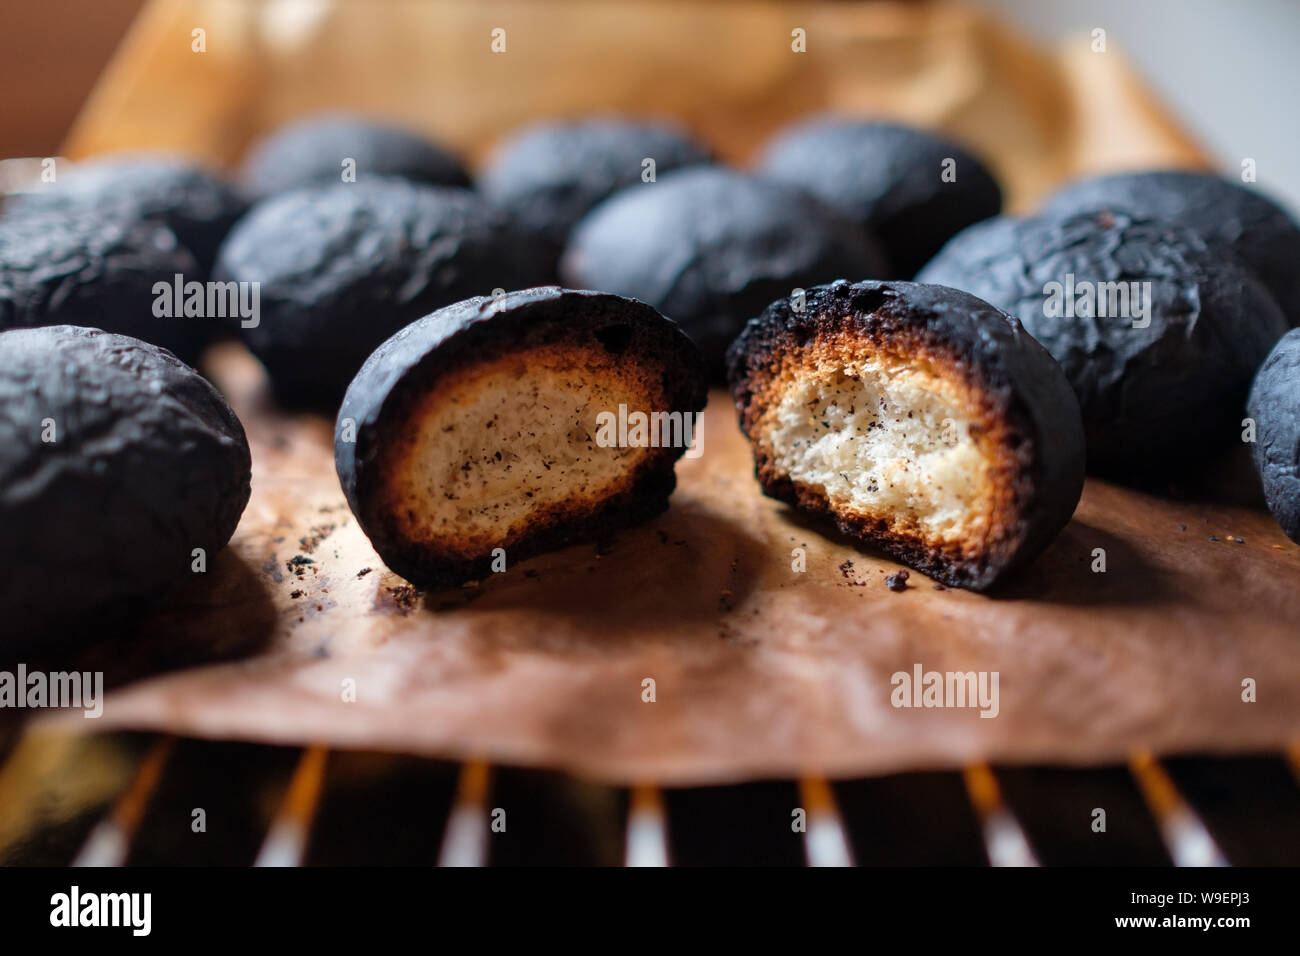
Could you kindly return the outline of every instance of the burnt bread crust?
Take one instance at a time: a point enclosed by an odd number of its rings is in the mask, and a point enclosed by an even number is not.
[[[284,125],[255,142],[246,154],[240,169],[240,181],[245,192],[253,198],[262,198],[304,186],[342,183],[343,163],[347,158],[356,161],[356,182],[364,182],[376,176],[392,176],[431,185],[468,188],[473,182],[458,157],[415,133],[393,125],[342,112],[324,112],[310,115]]]
[[[793,289],[847,277],[855,279],[884,274],[886,266],[873,245],[851,224],[799,190],[719,167],[699,166],[668,173],[653,184],[639,184],[620,191],[594,209],[575,229],[561,263],[561,277],[568,286],[605,291],[642,300],[683,326],[720,378],[726,347],[747,321],[774,299],[791,294]]]
[[[111,155],[73,163],[59,170],[56,181],[39,189],[9,197],[5,207],[5,217],[41,212],[72,214],[90,212],[117,217],[129,222],[155,222],[170,228],[198,262],[200,273],[184,277],[188,280],[206,281],[221,241],[237,219],[247,210],[248,202],[219,176],[180,158],[163,155]]]
[[[1191,230],[1207,242],[1227,245],[1243,265],[1255,272],[1276,299],[1291,326],[1300,325],[1300,244],[1300,226],[1281,206],[1259,191],[1212,174],[1174,170],[1160,170],[1135,173],[1115,174],[1073,182],[1047,198],[1043,212],[1060,215],[1106,209],[1161,219]]]
[[[1001,213],[1003,197],[997,180],[981,161],[963,147],[932,133],[894,123],[819,117],[783,129],[765,146],[755,166],[758,174],[805,190],[844,214],[880,243],[893,269],[890,277],[909,279],[954,235],[963,228]],[[953,182],[943,181],[947,160],[952,160]]]
[[[707,401],[707,382],[700,353],[678,327],[641,302],[607,294],[543,287],[454,303],[400,330],[369,358],[348,389],[336,422],[336,467],[350,507],[382,559],[393,570],[419,586],[444,587],[484,577],[492,571],[493,548],[505,548],[510,566],[533,554],[603,535],[663,511],[675,485],[674,464],[686,448],[673,446],[623,450],[596,447],[594,416],[623,404],[634,410],[698,413]]]
[[[1260,478],[1268,507],[1282,529],[1291,540],[1300,543],[1300,329],[1294,329],[1279,340],[1257,373],[1247,402],[1247,414],[1255,422],[1256,435],[1250,451]]]
[[[149,606],[192,572],[193,548],[205,549],[208,568],[234,532],[250,493],[250,450],[241,424],[214,386],[167,351],[129,337],[67,325],[0,332],[0,527],[0,616],[5,623],[0,653],[31,645],[49,646],[102,636],[104,628]]]
[[[1011,317],[963,291],[907,282],[838,282],[811,290],[801,311],[790,299],[777,300],[747,326],[728,352],[728,380],[743,430],[753,446],[757,477],[766,495],[831,520],[844,532],[951,586],[985,591],[1040,552],[1070,519],[1083,487],[1084,443],[1077,401],[1055,360]],[[854,457],[874,439],[870,458],[834,458],[838,446]]]
[[[641,183],[645,158],[654,159],[656,177],[678,168],[711,161],[710,151],[675,124],[615,117],[599,117],[573,121],[550,121],[531,125],[511,135],[498,147],[479,179],[479,189],[490,202],[509,213],[520,228],[543,238],[555,249],[557,259],[573,227],[589,210],[621,188]]]
[[[1285,319],[1264,286],[1223,247],[1208,243],[1192,231],[1159,220],[1102,210],[1060,217],[1048,215],[1027,219],[999,218],[974,226],[955,237],[917,278],[966,290],[1018,318],[1061,364],[1080,401],[1087,438],[1090,470],[1122,480],[1143,482],[1160,478],[1199,461],[1239,440],[1241,410],[1254,372],[1286,328]],[[1050,282],[1063,286],[1071,275],[1076,289],[1102,290],[1108,282],[1142,295],[1149,281],[1149,326],[1136,329],[1131,315],[1086,316],[1048,307]]]
[[[370,352],[401,327],[445,305],[474,295],[544,283],[551,270],[536,243],[511,231],[503,216],[470,191],[420,185],[393,178],[304,188],[260,202],[237,225],[223,244],[216,268],[217,279],[260,282],[260,323],[236,332],[267,368],[276,397],[283,406],[334,410],[352,378]]]
[[[33,211],[0,219],[0,330],[76,323],[142,339],[170,350],[192,364],[214,333],[214,320],[197,317],[155,315],[155,283],[164,282],[170,290],[177,274],[190,278],[200,271],[195,259],[168,227],[155,222],[133,222],[116,216],[90,212],[72,214]]]

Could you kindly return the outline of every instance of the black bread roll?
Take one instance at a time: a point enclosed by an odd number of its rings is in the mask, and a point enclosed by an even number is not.
[[[222,247],[215,271],[217,279],[260,282],[260,321],[237,332],[267,368],[276,397],[282,405],[334,411],[353,376],[373,349],[403,326],[440,307],[476,295],[544,283],[550,273],[545,254],[534,241],[511,232],[503,216],[470,191],[421,185],[391,177],[354,183],[307,187],[262,201],[239,222]]]
[[[121,218],[128,222],[154,222],[167,226],[198,261],[200,273],[186,276],[187,280],[206,281],[220,244],[235,221],[246,211],[248,203],[230,184],[214,173],[178,157],[163,155],[108,155],[59,167],[55,181],[31,192],[12,195],[5,204],[5,216],[25,215],[31,212],[94,213]]]
[[[1255,421],[1256,435],[1251,450],[1269,508],[1283,530],[1292,541],[1300,542],[1300,328],[1289,332],[1278,342],[1256,375],[1247,404],[1247,415]]]
[[[1208,243],[1192,231],[1163,221],[1119,212],[1104,211],[1061,216],[1049,214],[1029,219],[998,218],[969,228],[953,239],[917,278],[923,281],[964,289],[1018,318],[1061,364],[1080,401],[1088,443],[1089,468],[1113,478],[1144,483],[1162,479],[1239,441],[1242,408],[1253,374],[1287,326],[1279,308],[1263,285],[1223,247]]]
[[[1002,190],[991,173],[973,154],[952,142],[928,132],[894,123],[820,117],[784,129],[768,143],[755,166],[759,174],[803,189],[838,210],[878,240],[897,278],[910,279],[951,237],[965,227],[1002,212]]]
[[[214,556],[230,540],[250,495],[250,453],[242,425],[211,383],[163,349],[132,338],[79,327],[55,326],[0,332],[0,546],[0,616],[5,622],[0,652],[92,640],[162,598],[171,586],[195,573],[196,549],[202,549],[208,571]]]
[[[629,186],[595,208],[576,228],[561,263],[561,275],[571,287],[593,289],[638,298],[682,325],[719,376],[726,347],[743,326],[772,300],[810,286],[840,278],[859,279],[883,275],[887,267],[874,247],[856,228],[807,195],[792,188],[719,167],[701,166],[672,172],[654,183]]]
[[[199,264],[168,227],[152,221],[131,221],[118,216],[92,212],[70,213],[32,211],[0,219],[0,330],[75,323],[135,337],[168,349],[192,365],[205,345],[219,331],[220,319],[176,314],[173,291],[178,274],[184,283],[201,274]]]
[[[678,168],[710,161],[709,149],[677,126],[663,122],[604,117],[572,121],[551,121],[535,124],[514,133],[498,147],[479,179],[479,188],[490,201],[510,214],[520,228],[545,238],[560,253],[573,227],[590,209],[621,188],[643,182],[644,160],[653,159],[655,178]]]
[[[379,176],[394,176],[431,185],[469,187],[472,181],[458,157],[413,132],[391,124],[343,112],[326,112],[308,115],[277,128],[254,143],[246,154],[240,169],[240,181],[247,194],[260,198],[304,186],[343,183],[344,160],[354,160],[357,183]]]
[[[1300,225],[1278,204],[1254,189],[1211,174],[1187,171],[1163,170],[1116,174],[1078,181],[1062,188],[1047,199],[1044,211],[1058,216],[1105,209],[1161,219],[1191,230],[1208,242],[1228,246],[1243,265],[1254,271],[1273,295],[1292,326],[1300,325],[1300,248]]]

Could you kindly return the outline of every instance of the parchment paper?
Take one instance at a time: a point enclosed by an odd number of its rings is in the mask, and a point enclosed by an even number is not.
[[[760,495],[726,396],[715,394],[706,414],[703,458],[682,462],[670,512],[598,549],[592,544],[537,558],[474,587],[422,595],[383,568],[345,506],[333,469],[328,421],[280,416],[267,406],[256,365],[240,350],[225,350],[212,369],[232,396],[254,444],[254,495],[232,545],[130,644],[92,648],[84,657],[117,684],[100,721],[69,720],[79,730],[134,727],[216,737],[373,748],[559,767],[611,781],[706,782],[817,771],[839,775],[957,766],[973,759],[1078,763],[1121,760],[1141,743],[1159,752],[1276,749],[1300,730],[1300,549],[1252,501],[1240,455],[1176,500],[1090,480],[1074,522],[1033,566],[995,598],[935,587],[915,572],[901,594],[882,583],[899,566],[859,550]],[[990,157],[1020,208],[1058,180],[1084,170],[1149,165],[1202,165],[1202,156],[1135,81],[1116,49],[1099,55],[1082,36],[1047,55],[960,4],[716,3],[253,3],[212,0],[150,4],[69,140],[69,156],[128,147],[168,147],[227,164],[256,132],[306,109],[340,104],[386,115],[434,133],[478,158],[512,125],[542,116],[613,109],[679,117],[735,162],[787,119],[824,108],[897,116],[950,130]],[[999,714],[988,720],[975,709],[893,708],[891,674],[923,670],[999,672]],[[490,53],[490,30],[507,28],[508,53]],[[792,28],[807,30],[808,53],[790,52]],[[208,53],[191,52],[192,28],[206,28]],[[1241,700],[1245,678],[1257,681],[1257,702]],[[806,549],[806,571],[793,571],[794,548]]]
[[[112,680],[223,655],[234,660],[188,667],[110,693],[96,728],[143,727],[201,736],[386,749],[567,768],[588,776],[620,781],[701,782],[817,770],[838,775],[957,765],[973,759],[1078,763],[1121,760],[1139,743],[1158,751],[1276,749],[1300,728],[1300,551],[1261,510],[1159,498],[1091,480],[1074,520],[1036,563],[996,597],[941,589],[915,571],[900,594],[883,583],[900,566],[869,554],[760,495],[728,398],[715,392],[705,415],[703,455],[678,464],[680,484],[668,513],[605,544],[577,546],[523,563],[474,587],[421,594],[384,568],[348,511],[334,474],[328,421],[277,416],[256,390],[261,368],[234,345],[218,356],[215,371],[231,392],[254,445],[253,497],[233,545],[204,580],[188,587],[127,651],[117,644],[95,649],[84,666],[106,666]],[[998,715],[984,719],[977,709],[895,708],[891,674],[924,670],[999,672]],[[1257,703],[1242,702],[1244,678],[1257,681]],[[654,702],[645,701],[645,679],[654,680]]]

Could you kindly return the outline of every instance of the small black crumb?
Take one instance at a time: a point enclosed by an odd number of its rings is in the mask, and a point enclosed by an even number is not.
[[[907,581],[910,576],[909,571],[903,570],[886,576],[885,583],[890,590],[896,592],[903,592],[907,587]]]
[[[294,590],[290,595],[291,599],[297,599],[302,597],[305,592],[301,590]]]
[[[305,553],[312,553],[321,542],[336,529],[336,524],[324,524],[311,527],[308,535],[299,538],[299,549]]]
[[[948,589],[942,584],[937,583],[933,585],[933,589],[937,591],[945,591]]]
[[[1182,531],[1186,531],[1187,529],[1187,525],[1185,524],[1180,524],[1180,530]]]
[[[1208,540],[1212,542],[1217,542],[1219,539],[1214,535],[1212,534],[1208,536]]]
[[[295,556],[286,562],[287,569],[296,575],[301,578],[304,574],[307,567],[315,563],[312,559],[301,554]]]
[[[356,577],[358,579],[362,578],[371,572],[372,569],[369,567],[365,567],[358,571]]]
[[[418,592],[416,588],[410,585],[403,585],[399,586],[391,587],[387,589],[396,604],[401,608],[405,610],[409,609],[415,605],[418,596]]]
[[[839,569],[842,575],[849,585],[855,587],[866,587],[868,582],[856,580],[854,576],[854,566],[851,560],[847,559],[839,565]]]

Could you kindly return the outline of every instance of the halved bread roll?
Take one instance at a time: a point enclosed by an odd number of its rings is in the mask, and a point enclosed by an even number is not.
[[[942,287],[903,282],[839,282],[809,290],[804,301],[779,300],[750,323],[728,352],[728,376],[743,430],[753,445],[757,476],[767,495],[833,520],[840,530],[947,584],[981,591],[1043,548],[1069,519],[1082,491],[1085,447],[1077,402],[1057,362],[1010,317],[970,295]]]
[[[380,555],[393,570],[419,585],[448,586],[487,575],[502,555],[508,566],[532,554],[594,536],[663,511],[675,485],[674,462],[687,450],[706,397],[706,377],[699,352],[676,325],[642,303],[618,296],[545,287],[466,301],[444,308],[402,330],[371,356],[348,389],[336,425],[336,463],[350,506]]]

